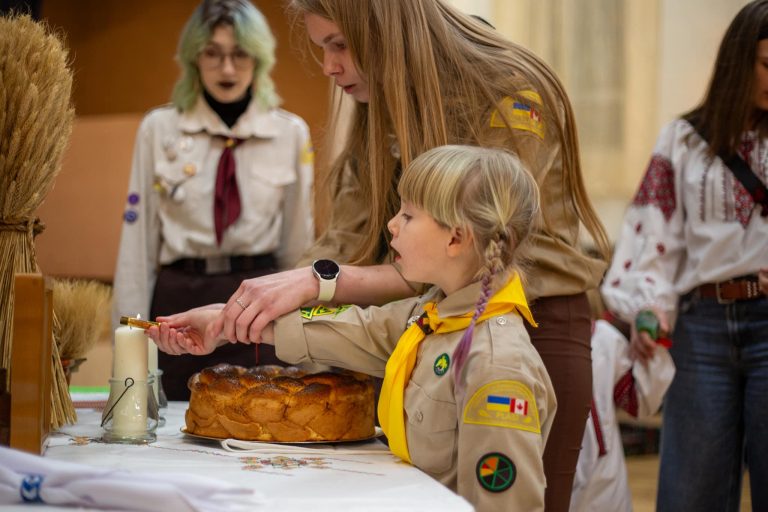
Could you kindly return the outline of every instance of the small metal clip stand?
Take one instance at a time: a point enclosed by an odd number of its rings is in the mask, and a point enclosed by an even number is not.
[[[147,444],[156,441],[155,432],[159,424],[158,407],[152,386],[155,376],[148,376],[146,380],[136,380],[130,377],[123,379],[110,379],[110,396],[102,418],[101,426],[105,430],[102,438],[105,442],[127,444]]]

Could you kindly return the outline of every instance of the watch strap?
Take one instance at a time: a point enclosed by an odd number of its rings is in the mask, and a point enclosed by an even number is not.
[[[320,278],[318,279],[319,287],[319,292],[317,298],[318,301],[326,302],[332,300],[335,293],[336,285],[336,279],[331,280],[327,280]]]

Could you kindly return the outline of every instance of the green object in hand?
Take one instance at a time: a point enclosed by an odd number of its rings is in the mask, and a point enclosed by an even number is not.
[[[657,340],[659,333],[659,322],[654,312],[649,310],[643,310],[638,313],[635,320],[636,329],[638,333],[646,331],[653,340]]]

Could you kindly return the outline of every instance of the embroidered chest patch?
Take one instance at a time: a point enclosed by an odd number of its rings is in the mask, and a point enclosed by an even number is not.
[[[529,387],[519,381],[499,380],[485,385],[476,391],[466,405],[463,414],[463,423],[496,426],[540,433],[540,421],[534,396]]]
[[[515,466],[511,459],[505,455],[497,452],[493,452],[482,456],[479,460],[476,467],[476,476],[478,481],[483,488],[491,492],[501,492],[510,488],[516,480],[517,471]]]
[[[438,376],[443,376],[448,371],[450,364],[450,357],[447,353],[443,353],[437,357],[433,365],[434,373]]]
[[[304,307],[300,308],[300,312],[303,319],[311,320],[314,317],[332,315],[337,316],[344,311],[351,308],[351,305],[344,305],[336,307],[327,307],[322,305],[318,305],[313,307]]]

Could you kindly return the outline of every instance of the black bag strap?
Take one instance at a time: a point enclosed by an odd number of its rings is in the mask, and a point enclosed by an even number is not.
[[[735,153],[728,158],[721,154],[717,155],[729,169],[750,194],[755,203],[761,205],[761,217],[768,217],[768,190],[765,185],[752,170],[745,160]],[[705,142],[709,143],[707,137],[700,128],[696,118],[687,119],[696,132],[700,135]]]

